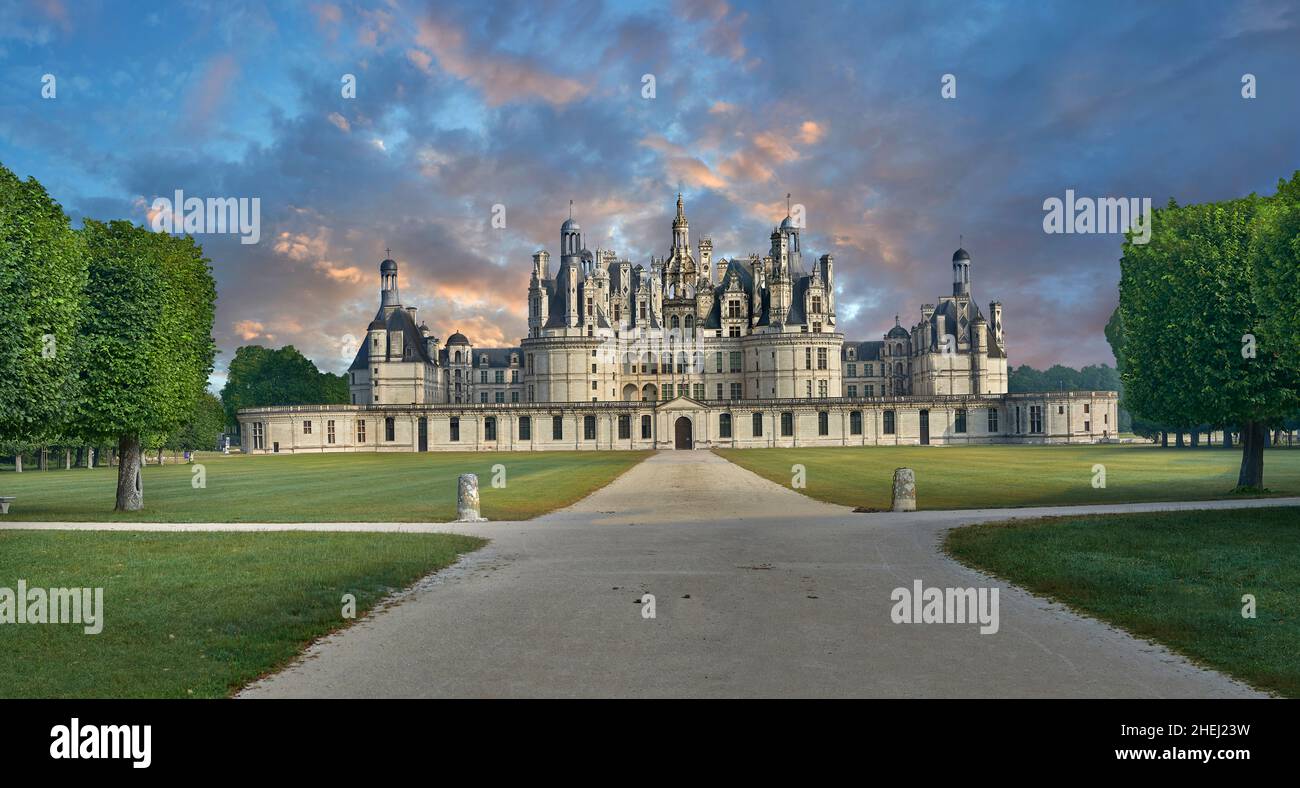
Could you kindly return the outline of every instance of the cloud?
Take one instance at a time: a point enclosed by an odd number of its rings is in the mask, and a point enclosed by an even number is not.
[[[539,99],[555,105],[568,104],[584,96],[590,88],[577,80],[560,76],[546,71],[533,61],[514,55],[489,51],[487,47],[467,45],[463,32],[451,25],[439,15],[437,19],[427,19],[419,21],[416,39],[420,46],[438,60],[441,69],[452,76],[465,81],[482,91],[489,105],[494,106],[523,99]],[[431,61],[426,53],[419,50],[408,50],[408,58],[427,72]]]

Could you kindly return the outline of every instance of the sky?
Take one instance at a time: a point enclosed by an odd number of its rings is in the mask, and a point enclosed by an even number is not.
[[[1117,301],[1121,234],[1046,234],[1043,200],[1076,195],[1195,202],[1269,192],[1300,165],[1300,9],[1286,2],[1072,3],[785,2],[562,2],[558,0],[297,3],[182,0],[168,4],[58,0],[0,2],[0,165],[41,182],[72,218],[150,220],[155,197],[260,198],[260,241],[244,245],[236,234],[199,235],[218,282],[216,388],[237,346],[293,344],[327,371],[344,371],[378,304],[378,265],[389,248],[399,264],[401,293],[440,338],[461,330],[478,346],[514,345],[526,332],[526,297],[532,252],[545,247],[554,257],[570,199],[588,244],[640,264],[669,251],[676,192],[683,192],[693,238],[712,237],[715,260],[765,252],[790,199],[805,208],[804,260],[831,252],[836,262],[838,329],[850,340],[879,339],[899,315],[906,326],[919,319],[921,305],[951,293],[951,257],[960,242],[970,252],[974,299],[1002,302],[1011,365],[1115,363],[1102,330]],[[1255,98],[1242,97],[1245,74],[1254,76]],[[345,96],[345,74],[354,76],[355,97]]]

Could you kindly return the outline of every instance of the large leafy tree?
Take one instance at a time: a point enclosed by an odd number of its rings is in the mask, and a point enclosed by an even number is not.
[[[1245,336],[1256,331],[1261,316],[1252,291],[1251,224],[1260,210],[1261,199],[1253,195],[1239,200],[1188,206],[1170,205],[1154,212],[1152,235],[1148,244],[1125,243],[1121,264],[1120,317],[1123,329],[1120,364],[1127,404],[1139,415],[1162,423],[1182,426],[1229,423],[1242,426],[1243,452],[1238,484],[1242,489],[1263,487],[1263,453],[1268,427],[1296,409],[1296,360],[1261,353],[1252,358],[1242,353]]]
[[[78,331],[85,308],[87,265],[84,245],[62,210],[35,179],[21,180],[0,164],[0,437],[9,451],[31,448],[55,438],[67,425],[78,390]]]
[[[344,404],[350,401],[348,388],[345,376],[322,372],[293,346],[288,345],[278,349],[269,349],[256,344],[238,348],[230,364],[226,384],[221,391],[221,399],[226,409],[228,423],[235,423],[235,412],[241,408],[278,405],[319,404]]]
[[[1253,229],[1251,251],[1254,295],[1259,309],[1258,340],[1260,353],[1300,359],[1300,172],[1296,172],[1290,181],[1280,181],[1276,195],[1261,207]]]
[[[77,415],[80,433],[118,444],[119,467],[116,509],[130,511],[142,508],[141,447],[174,430],[190,416],[210,374],[216,347],[211,337],[216,291],[208,261],[192,238],[152,232],[124,221],[105,223],[87,221],[83,230],[89,257],[88,307],[84,334],[83,393]]]

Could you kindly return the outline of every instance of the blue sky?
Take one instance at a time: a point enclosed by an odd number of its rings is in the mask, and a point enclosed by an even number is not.
[[[402,294],[441,337],[460,329],[478,344],[514,344],[525,331],[525,295],[532,251],[555,247],[571,198],[589,244],[642,263],[667,251],[676,190],[684,191],[693,239],[711,235],[717,258],[763,253],[789,193],[807,209],[806,254],[835,254],[841,329],[849,339],[872,339],[950,290],[950,259],[961,235],[972,256],[973,293],[980,302],[1002,301],[1012,364],[1114,363],[1101,331],[1117,298],[1119,236],[1047,234],[1042,231],[1043,199],[1065,195],[1150,197],[1156,205],[1266,193],[1300,166],[1300,11],[1284,2],[1152,3],[957,3],[525,2],[113,3],[48,1],[0,5],[0,164],[41,181],[73,217],[146,219],[152,199],[183,189],[188,196],[261,197],[262,241],[242,246],[234,236],[201,236],[218,280],[218,385],[226,362],[239,344],[296,345],[324,368],[342,371],[377,302],[378,264],[388,246],[400,264]],[[1241,78],[1254,74],[1259,97],[1242,99]],[[941,97],[942,75],[956,75],[957,98]],[[356,75],[356,99],[341,96],[343,74]],[[56,98],[40,96],[45,73],[56,76]],[[490,226],[496,204],[506,206],[506,228]],[[642,97],[644,74],[655,75],[655,97]]]

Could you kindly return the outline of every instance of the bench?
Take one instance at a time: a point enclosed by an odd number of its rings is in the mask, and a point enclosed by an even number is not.
[[[10,503],[15,500],[15,496],[0,496],[0,515],[4,514],[8,514]]]

